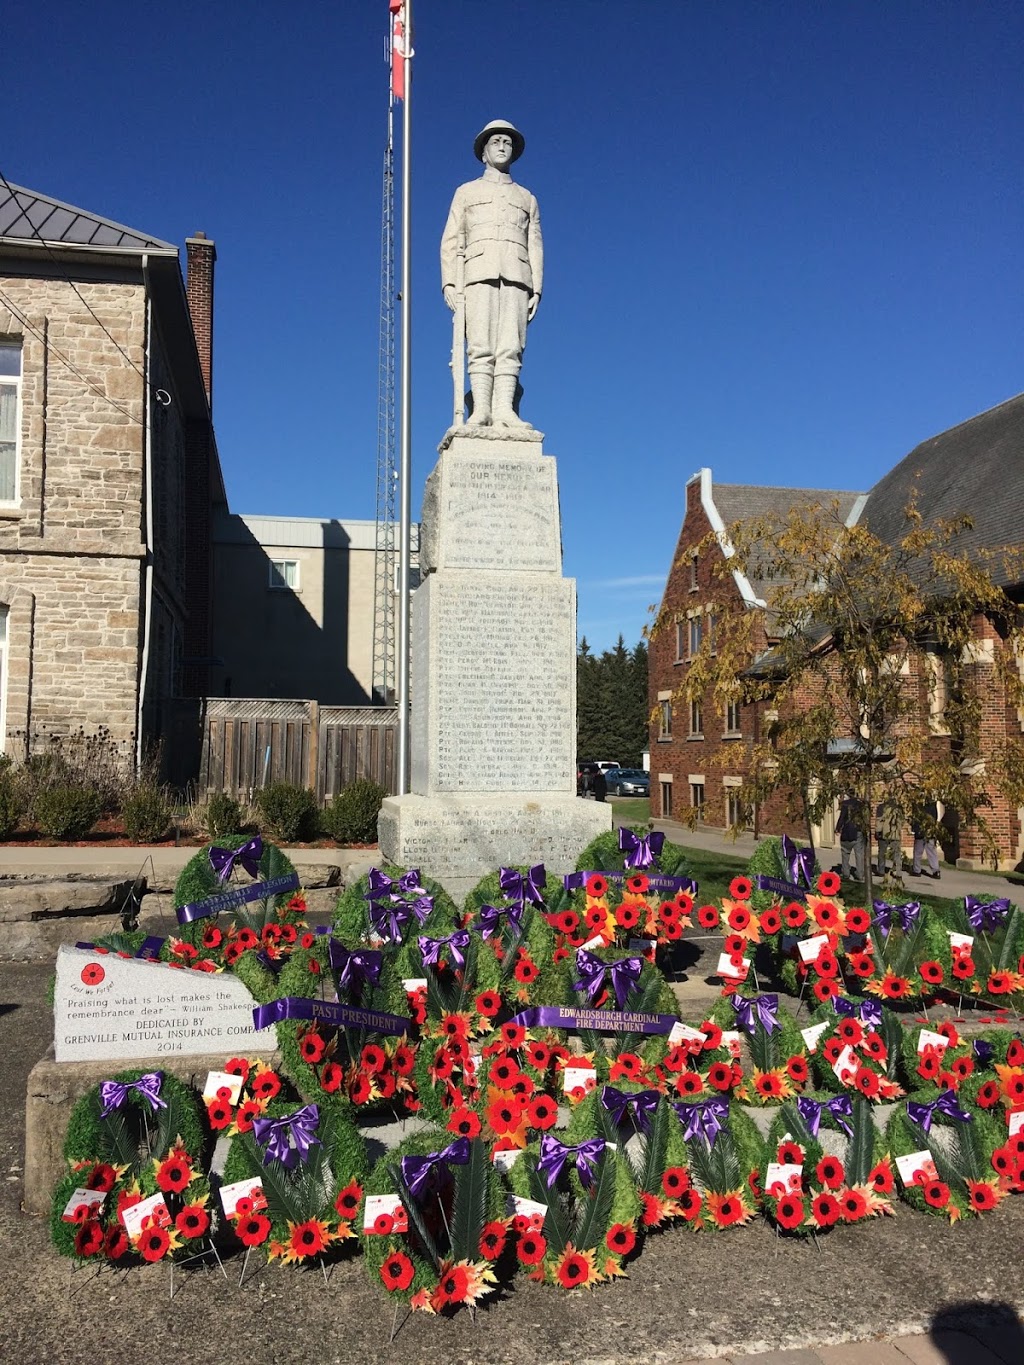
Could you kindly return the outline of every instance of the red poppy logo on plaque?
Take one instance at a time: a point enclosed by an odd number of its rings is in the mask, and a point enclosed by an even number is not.
[[[88,986],[95,986],[101,984],[105,977],[105,970],[101,964],[97,963],[89,963],[81,970],[81,979],[84,984]]]

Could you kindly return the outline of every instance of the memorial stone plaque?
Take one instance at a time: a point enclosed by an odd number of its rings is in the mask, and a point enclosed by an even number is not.
[[[58,951],[54,1011],[55,1061],[113,1060],[129,1065],[133,1058],[179,1055],[265,1052],[274,1046],[273,1035],[253,1029],[252,1011],[257,1003],[239,979],[228,973],[202,973],[138,959],[128,959],[64,945]]]

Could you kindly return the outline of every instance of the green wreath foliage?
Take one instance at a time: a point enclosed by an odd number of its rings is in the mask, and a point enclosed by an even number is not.
[[[611,983],[610,976],[606,977],[607,1001],[599,1008],[610,1013],[656,1013],[679,1019],[679,1005],[665,977],[655,964],[645,961],[638,982],[629,992],[626,998],[624,1009],[620,1011]],[[644,1044],[647,1035],[628,1032],[605,1034],[581,1027],[578,1031],[586,1051],[597,1055],[603,1052],[609,1053],[634,1052]],[[588,950],[603,962],[611,964],[631,955],[614,945],[610,947]],[[571,1008],[590,1009],[586,992],[572,989],[571,998],[553,1003],[565,1004]],[[575,967],[573,963],[572,977],[576,978]]]
[[[968,1122],[960,1122],[935,1113],[928,1133],[908,1115],[907,1105],[912,1102],[931,1102],[935,1097],[934,1092],[921,1090],[912,1094],[895,1108],[890,1118],[886,1134],[888,1145],[894,1159],[920,1151],[930,1151],[941,1188],[930,1200],[928,1184],[907,1186],[900,1180],[900,1197],[912,1207],[922,1212],[947,1216],[955,1222],[969,1215],[985,1211],[972,1194],[972,1187],[986,1186],[995,1193],[997,1185],[992,1164],[992,1154],[1005,1138],[1005,1129],[1000,1119],[977,1107],[965,1108],[966,1096],[956,1095],[958,1106],[972,1116]],[[945,1134],[946,1141],[939,1140],[939,1133]],[[948,1200],[940,1201],[948,1190]]]
[[[371,927],[369,912],[369,902],[366,897],[369,886],[369,874],[365,874],[341,892],[335,906],[332,931],[333,936],[350,948],[364,946],[370,941]],[[422,924],[412,918],[402,947],[410,947],[421,934],[436,937],[446,936],[457,926],[459,919],[457,908],[451,897],[437,881],[421,875],[420,884],[433,901],[433,908]],[[410,869],[384,862],[378,870],[395,880],[406,874]],[[408,965],[404,954],[399,953],[399,945],[385,944],[381,947],[386,951],[398,954],[401,967]],[[403,975],[419,975],[419,972],[403,971]]]
[[[763,1078],[780,1069],[788,1071],[785,1080],[777,1087],[762,1078],[760,1086],[754,1076],[744,1085],[742,1097],[752,1105],[775,1104],[789,1091],[800,1092],[806,1083],[787,1070],[798,1058],[809,1075],[809,1062],[807,1048],[799,1026],[781,999],[775,1012],[777,1024],[769,1034],[756,1011],[753,1017],[754,1029],[752,1034],[740,1028],[731,995],[717,1002],[711,1016],[713,1022],[725,1031],[740,1031],[754,1069]],[[760,994],[745,986],[732,993],[743,999],[756,1000]]]
[[[713,1143],[709,1144],[700,1136],[684,1139],[687,1155],[687,1167],[702,1201],[698,1216],[690,1217],[691,1225],[712,1228],[723,1228],[748,1221],[757,1207],[757,1185],[763,1157],[763,1143],[756,1125],[737,1102],[729,1101],[726,1121]],[[713,1206],[717,1203],[722,1217],[721,1199],[736,1201],[742,1206],[737,1216],[721,1222],[715,1215]]]
[[[761,912],[773,905],[781,903],[784,898],[774,891],[760,889],[757,884],[757,876],[763,875],[785,880],[789,878],[788,868],[783,857],[781,836],[772,835],[762,839],[755,849],[747,863],[747,873],[753,887],[749,902],[752,909]],[[816,858],[814,866],[815,875],[821,872],[820,864]]]

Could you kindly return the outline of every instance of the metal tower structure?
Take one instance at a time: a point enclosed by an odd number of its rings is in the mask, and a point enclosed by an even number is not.
[[[393,97],[389,95],[387,144],[383,164],[381,244],[381,287],[379,333],[375,578],[373,630],[373,693],[375,701],[389,704],[395,701],[396,611],[396,493],[398,481],[396,462],[395,369],[395,279]]]

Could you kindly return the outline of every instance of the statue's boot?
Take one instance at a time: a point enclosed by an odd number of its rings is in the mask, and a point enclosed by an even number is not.
[[[473,400],[473,410],[467,421],[467,425],[476,425],[487,426],[491,425],[492,417],[491,410],[493,379],[490,374],[474,373],[469,376]]]
[[[493,382],[493,425],[533,430],[532,425],[519,417],[514,410],[513,404],[518,377],[518,375],[495,375]]]

